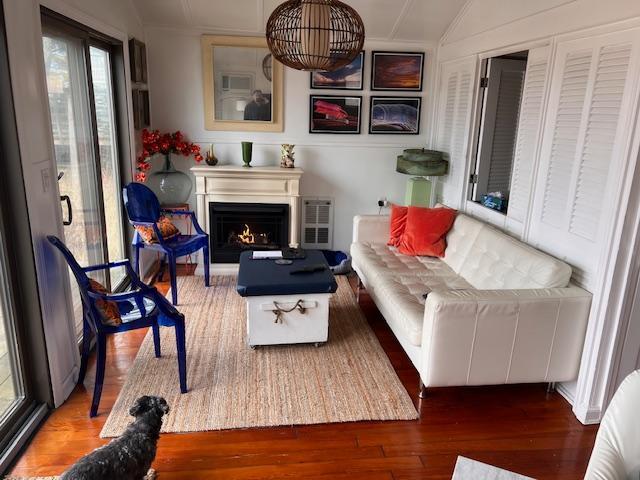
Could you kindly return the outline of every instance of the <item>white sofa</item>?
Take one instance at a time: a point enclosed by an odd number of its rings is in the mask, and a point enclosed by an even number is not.
[[[515,239],[482,222],[459,213],[446,239],[447,245],[444,258],[416,257],[402,255],[386,244],[389,234],[389,216],[363,215],[354,218],[352,252],[354,270],[419,372],[424,387],[504,384],[511,383],[571,381],[577,377],[592,295],[570,283],[571,268],[566,264]]]
[[[640,478],[640,413],[639,409],[640,401],[640,370],[633,372],[621,383],[605,413],[598,431],[594,447],[584,480],[623,480]]]

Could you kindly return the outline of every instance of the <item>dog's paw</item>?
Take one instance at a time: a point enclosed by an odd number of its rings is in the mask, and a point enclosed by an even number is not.
[[[146,475],[143,480],[154,480],[156,477],[156,473],[155,469],[151,468],[152,469],[149,469]]]

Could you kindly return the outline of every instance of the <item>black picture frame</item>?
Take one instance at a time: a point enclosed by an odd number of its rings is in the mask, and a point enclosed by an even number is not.
[[[422,92],[423,88],[425,57],[425,52],[402,52],[380,51],[373,51],[371,59],[371,91],[417,92]],[[407,63],[410,59],[415,65],[419,67],[419,71],[404,76],[409,77],[403,81],[408,85],[402,86],[403,76],[396,72],[390,70],[395,66],[391,62],[395,61],[397,69],[401,66],[399,62],[403,61]],[[386,80],[384,77],[385,71],[388,72]],[[410,63],[404,67],[413,67]]]
[[[310,72],[310,89],[315,90],[341,90],[362,91],[364,88],[364,81],[365,63],[366,53],[363,49],[359,54],[350,64],[333,72]],[[347,73],[347,71],[353,68],[356,62],[360,63],[359,71],[360,77],[360,82],[358,87],[341,86],[322,84],[316,83],[318,82],[313,80],[322,75],[336,76]]]
[[[421,110],[422,104],[422,97],[418,96],[372,96],[370,99],[369,112],[369,134],[400,135],[418,135],[420,131]],[[401,122],[402,115],[407,113],[406,109],[397,108],[397,114],[391,109],[374,109],[374,107],[382,105],[401,107],[413,107],[417,110],[415,116],[407,118],[412,122]],[[380,126],[380,124],[374,127],[374,115],[378,115],[377,123],[388,114],[388,126]],[[407,130],[405,128],[409,125],[415,125],[415,127]]]
[[[309,134],[360,134],[362,121],[362,96],[322,95],[315,95],[311,94],[309,104]],[[317,100],[326,101],[328,109],[335,108],[336,118],[323,118],[315,109]],[[344,119],[339,117],[345,114],[347,115],[351,112],[345,111],[345,107],[353,108],[357,108],[357,119],[355,122],[355,127],[349,128],[350,123],[344,123]],[[357,102],[357,106],[351,105],[346,105],[346,101],[355,101]],[[317,125],[319,122],[323,122],[324,126]],[[329,112],[328,116],[332,115]]]
[[[134,38],[129,40],[129,56],[131,75],[131,79],[133,83],[147,83],[147,72],[146,49],[146,45],[141,41]]]

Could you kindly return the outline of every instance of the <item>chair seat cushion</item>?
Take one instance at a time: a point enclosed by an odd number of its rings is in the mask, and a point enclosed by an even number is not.
[[[358,242],[352,245],[351,249],[354,265],[366,279],[368,283],[367,287],[371,289],[378,302],[382,302],[388,314],[385,318],[403,331],[411,344],[421,346],[424,311],[425,295],[438,290],[474,289],[466,280],[457,274],[444,262],[438,258],[418,256],[409,256],[401,254],[395,248],[382,244]]]
[[[169,218],[165,217],[161,217],[157,224],[158,229],[164,241],[172,239],[180,235],[180,232],[177,227],[173,224]],[[145,243],[158,243],[158,238],[152,226],[140,225],[136,225],[135,228]]]
[[[116,302],[102,299],[95,299],[95,305],[101,317],[101,320],[103,324],[111,326],[118,326],[122,324],[121,313]],[[94,293],[105,294],[112,293],[105,288],[102,284],[95,280],[89,279],[90,288]]]

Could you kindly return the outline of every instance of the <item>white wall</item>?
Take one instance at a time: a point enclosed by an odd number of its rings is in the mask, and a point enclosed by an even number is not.
[[[165,131],[183,130],[188,138],[207,147],[209,143],[214,143],[217,157],[225,164],[242,164],[240,141],[254,141],[254,165],[279,165],[279,144],[284,143],[296,144],[296,165],[306,170],[301,182],[301,191],[304,196],[329,196],[335,198],[335,218],[334,248],[347,251],[351,242],[351,226],[353,216],[359,213],[378,212],[377,201],[380,196],[396,202],[403,202],[407,177],[395,172],[396,158],[404,148],[426,146],[430,124],[431,91],[433,51],[420,44],[380,44],[364,45],[367,52],[365,63],[365,89],[369,86],[371,49],[427,51],[420,135],[367,135],[370,91],[329,91],[309,89],[309,73],[285,68],[284,133],[232,132],[213,132],[204,129],[203,95],[200,32],[154,27],[145,30],[149,71],[152,127]],[[363,95],[363,115],[360,135],[322,135],[308,133],[309,96],[312,92],[318,94]],[[193,163],[192,159],[178,159],[176,167],[186,171]],[[378,92],[383,96],[394,92]],[[196,200],[192,198],[190,203],[193,207]],[[159,168],[160,161],[156,159],[155,164]]]
[[[615,0],[611,1],[593,0],[537,0],[533,2],[529,0],[469,0],[441,40],[438,54],[440,59],[445,60],[541,39],[590,27],[627,19],[640,15],[640,2],[636,0]]]

